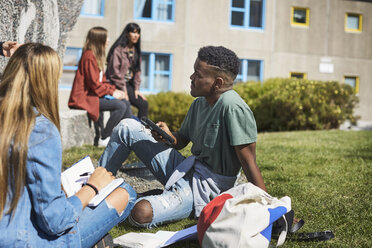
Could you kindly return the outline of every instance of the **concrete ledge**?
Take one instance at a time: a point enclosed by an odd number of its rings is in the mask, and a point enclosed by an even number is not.
[[[84,144],[89,144],[93,145],[94,137],[95,133],[93,124],[89,127],[87,112],[82,110],[67,110],[65,111],[60,111],[60,119],[62,142],[62,148],[65,149],[75,146],[81,146]]]

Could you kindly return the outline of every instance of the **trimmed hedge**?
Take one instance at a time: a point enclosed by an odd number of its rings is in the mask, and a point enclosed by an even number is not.
[[[353,111],[358,101],[351,86],[333,81],[328,82],[287,78],[275,78],[266,80],[264,83],[256,82],[239,83],[233,87],[250,107],[255,115],[258,131],[312,130],[327,129],[338,128],[341,123],[348,119],[354,124],[358,118],[353,115]],[[178,130],[194,98],[186,93],[180,93],[168,92],[155,95],[148,96],[149,106],[149,117],[155,121],[165,121],[171,130]]]
[[[258,82],[243,83],[237,84],[234,88],[248,104],[254,113],[257,123],[258,131],[275,131],[298,130],[314,130],[338,128],[341,123],[348,119],[355,124],[357,117],[353,115],[353,111],[358,101],[351,86],[333,81],[326,82],[320,81],[285,78],[274,78],[265,81],[262,85]]]
[[[151,95],[147,96],[149,107],[149,118],[155,122],[162,121],[166,122],[171,131],[176,131],[181,127],[182,122],[185,117],[190,106],[194,99],[190,94],[184,93],[166,92],[162,92],[155,95]]]

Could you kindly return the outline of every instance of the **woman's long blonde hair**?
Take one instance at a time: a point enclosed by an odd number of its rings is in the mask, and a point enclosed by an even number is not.
[[[105,61],[105,52],[107,40],[107,31],[105,28],[101,27],[94,27],[89,30],[87,35],[85,44],[83,48],[83,52],[87,50],[91,50],[95,56],[98,66],[101,71],[104,71]]]
[[[34,125],[36,115],[41,114],[53,122],[59,131],[60,128],[58,102],[58,81],[60,77],[62,65],[59,56],[52,48],[36,43],[28,43],[18,48],[9,61],[4,71],[0,84],[0,219],[2,218],[6,204],[10,204],[7,213],[11,213],[15,210],[26,183],[26,161],[28,150],[28,145],[29,137]],[[7,193],[10,193],[11,199],[7,199]]]

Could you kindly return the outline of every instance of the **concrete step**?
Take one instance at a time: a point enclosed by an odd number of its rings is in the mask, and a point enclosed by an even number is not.
[[[88,116],[86,111],[82,110],[64,110],[60,112],[60,119],[62,142],[62,148],[65,149],[70,148],[74,146],[81,146],[85,144],[89,144],[93,145],[94,137],[95,134],[93,122],[91,122],[91,126],[89,126]]]

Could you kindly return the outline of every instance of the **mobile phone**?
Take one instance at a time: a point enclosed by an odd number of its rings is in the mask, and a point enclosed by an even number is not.
[[[104,95],[104,98],[110,100],[117,99],[111,95]]]
[[[152,121],[149,119],[145,117],[142,117],[141,119],[141,123],[146,126],[151,130],[156,132],[163,137],[164,140],[170,145],[172,145],[175,141],[174,139],[158,126]]]

